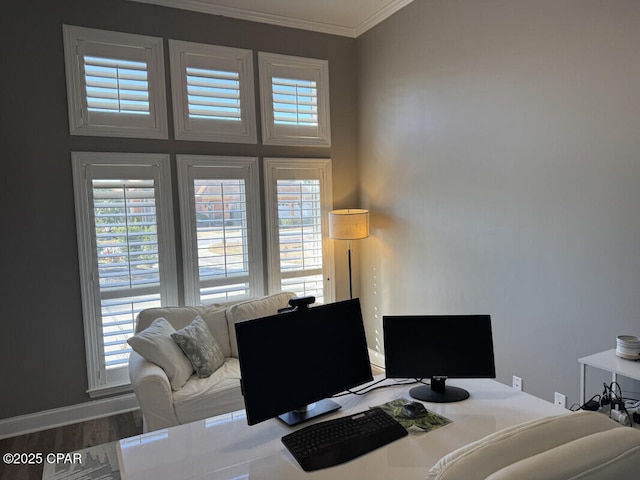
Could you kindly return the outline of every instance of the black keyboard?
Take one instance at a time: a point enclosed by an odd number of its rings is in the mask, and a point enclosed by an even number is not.
[[[393,418],[379,408],[374,408],[366,411],[348,416],[322,422],[305,427],[281,438],[283,443],[306,472],[329,467],[343,463],[358,457],[407,435],[407,431]]]

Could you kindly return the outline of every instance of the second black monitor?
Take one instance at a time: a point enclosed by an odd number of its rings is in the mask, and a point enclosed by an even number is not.
[[[386,377],[391,378],[431,378],[431,385],[412,388],[409,395],[420,400],[440,403],[463,400],[469,396],[469,392],[463,389],[444,384],[447,378],[495,378],[495,365],[490,315],[407,315],[403,316],[383,316],[383,323]]]

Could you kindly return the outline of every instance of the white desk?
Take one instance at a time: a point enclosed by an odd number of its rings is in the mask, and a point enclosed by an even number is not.
[[[588,366],[611,372],[612,376],[612,382],[617,382],[618,375],[637,380],[640,380],[640,361],[629,360],[616,356],[616,349],[611,349],[585,357],[579,359],[580,367],[580,405],[583,405],[586,399],[586,366]]]
[[[451,419],[452,423],[431,432],[412,434],[350,462],[334,467],[309,473],[303,471],[279,440],[293,429],[274,419],[249,427],[243,411],[120,440],[118,453],[123,480],[203,480],[226,479],[289,480],[310,478],[332,480],[342,479],[395,480],[424,479],[430,467],[442,456],[466,444],[505,427],[543,416],[565,414],[567,410],[492,380],[478,379],[474,380],[447,380],[450,384],[460,386],[470,391],[472,397],[462,402],[443,404],[424,403],[431,410]],[[334,399],[344,407],[337,412],[322,417],[318,421],[356,412],[402,397],[408,397],[409,386],[398,386],[372,392],[365,396],[351,395]]]

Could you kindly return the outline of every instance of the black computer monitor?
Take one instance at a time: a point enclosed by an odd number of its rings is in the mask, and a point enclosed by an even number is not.
[[[430,386],[424,385],[412,388],[409,394],[414,398],[426,401],[443,403],[463,400],[469,397],[469,392],[461,388],[444,384],[447,378],[495,378],[495,365],[490,315],[415,315],[411,316],[383,316],[383,329],[386,376],[390,378],[431,378]]]
[[[359,299],[345,301],[305,308],[235,324],[241,374],[241,382],[248,424],[252,425],[277,416],[291,426],[341,407],[327,397],[373,380],[372,376]],[[313,408],[307,406],[316,403]]]

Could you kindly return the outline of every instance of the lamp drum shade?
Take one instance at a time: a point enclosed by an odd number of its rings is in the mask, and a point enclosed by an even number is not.
[[[369,236],[369,214],[368,210],[358,209],[342,209],[338,210],[334,210],[329,213],[329,237],[333,239],[342,240],[355,240],[365,238]]]

